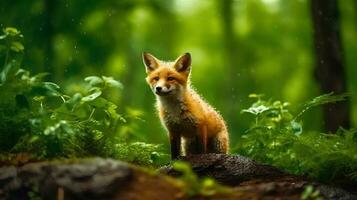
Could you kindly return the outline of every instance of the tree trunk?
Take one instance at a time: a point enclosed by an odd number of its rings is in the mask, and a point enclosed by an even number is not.
[[[237,105],[238,100],[236,94],[238,85],[237,80],[237,76],[238,70],[236,59],[236,39],[235,39],[233,22],[234,18],[233,7],[233,0],[222,0],[219,5],[220,9],[221,16],[222,16],[221,20],[223,32],[223,43],[224,49],[223,47],[224,56],[223,54],[225,69],[227,69],[227,78],[225,82],[225,86],[226,90],[225,90],[227,102],[225,103],[230,106],[225,106],[225,112],[228,120],[230,120],[228,123],[232,125],[231,129],[235,129],[238,127],[234,127],[237,123],[237,113],[239,113]]]
[[[53,41],[54,29],[53,25],[54,15],[54,1],[52,0],[45,0],[44,23],[43,29],[44,33],[43,32],[44,40],[44,56],[45,54],[44,61],[44,67],[43,71],[48,72],[49,74],[48,78],[55,81],[54,79],[56,76],[53,64]]]
[[[337,0],[311,0],[311,7],[314,30],[314,34],[316,57],[316,65],[315,72],[316,78],[320,86],[322,93],[328,93],[333,92],[336,94],[346,93],[346,80],[345,69],[343,61],[343,51],[340,33],[340,21],[339,17],[338,4]],[[326,131],[336,131],[341,126],[345,128],[350,128],[350,120],[349,101],[345,101],[332,104],[324,105],[323,110],[324,126]]]

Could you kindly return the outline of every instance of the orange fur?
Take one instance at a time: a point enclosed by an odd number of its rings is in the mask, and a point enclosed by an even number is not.
[[[227,129],[223,118],[207,103],[191,88],[189,81],[189,77],[191,65],[191,59],[190,54],[186,53],[173,62],[166,62],[159,60],[150,54],[144,52],[143,58],[147,73],[147,81],[156,95],[157,101],[157,107],[161,121],[168,131],[171,145],[171,152],[173,160],[183,153],[186,155],[200,153],[228,153],[229,139]]]

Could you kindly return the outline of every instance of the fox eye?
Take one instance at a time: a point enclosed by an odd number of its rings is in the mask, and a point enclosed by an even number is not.
[[[167,80],[170,81],[174,80],[176,78],[172,77],[168,77]]]
[[[158,81],[159,79],[159,77],[154,77],[153,80]]]

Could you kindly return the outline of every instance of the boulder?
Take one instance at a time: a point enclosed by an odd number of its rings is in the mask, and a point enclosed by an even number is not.
[[[53,199],[55,193],[60,196],[66,195],[66,199],[95,199],[113,196],[131,179],[133,171],[126,163],[109,159],[94,158],[74,161],[64,161],[32,163],[17,168],[13,166],[4,167],[0,168],[0,199],[9,197],[17,199],[27,199],[31,192],[45,199]]]

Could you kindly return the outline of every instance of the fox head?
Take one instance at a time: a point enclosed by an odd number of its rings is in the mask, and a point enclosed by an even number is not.
[[[189,53],[186,53],[177,58],[174,62],[168,62],[162,61],[156,58],[152,55],[148,53],[143,53],[143,60],[146,70],[147,75],[146,80],[155,94],[161,97],[165,97],[176,96],[181,95],[186,89],[189,79],[190,70],[191,66],[191,57]]]

